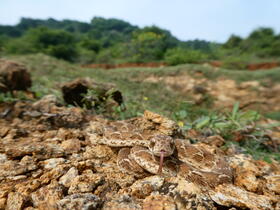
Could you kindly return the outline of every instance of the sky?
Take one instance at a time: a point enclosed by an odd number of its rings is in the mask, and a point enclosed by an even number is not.
[[[173,35],[182,40],[202,39],[211,41],[222,42],[226,41],[231,34],[235,34],[244,37],[248,35],[251,31],[259,27],[272,27],[278,34],[280,31],[280,0],[0,0],[0,24],[5,25],[13,25],[18,23],[21,17],[37,18],[39,19],[54,18],[58,20],[66,19],[70,19],[88,22],[95,16],[99,16],[107,18],[118,18],[129,22],[134,25],[142,27],[152,25],[156,25],[172,32]]]

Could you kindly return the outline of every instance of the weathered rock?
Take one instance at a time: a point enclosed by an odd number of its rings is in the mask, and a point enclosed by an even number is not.
[[[77,153],[79,152],[81,148],[81,144],[79,140],[77,139],[68,139],[70,140],[63,141],[61,145],[61,146],[64,150],[66,153],[67,154]]]
[[[52,109],[52,107],[57,106],[58,104],[58,100],[56,96],[52,95],[47,95],[41,98],[41,99],[37,101],[32,104],[32,107],[36,110],[43,113],[50,113]]]
[[[55,206],[55,204],[57,201],[62,199],[64,195],[63,192],[63,187],[56,182],[57,181],[52,181],[50,184],[41,188],[35,192],[31,194],[31,199],[34,207],[46,207],[44,208]]]
[[[78,176],[78,170],[74,167],[73,167],[69,169],[68,172],[59,179],[59,183],[65,186],[66,187],[70,187],[71,183],[74,179],[74,178]]]
[[[280,195],[280,174],[278,175],[272,175],[263,177],[266,179],[266,186],[268,190],[274,192],[276,194]],[[279,197],[280,199],[280,196]]]
[[[40,177],[39,179],[42,184],[46,184],[50,182],[51,180],[55,180],[59,178],[63,175],[68,171],[70,167],[66,165],[60,165],[55,168],[45,173],[41,176]]]
[[[12,192],[8,194],[7,204],[5,209],[8,210],[19,210],[23,209],[24,205],[26,201],[26,198],[25,197],[21,195],[21,193],[16,192]]]
[[[63,163],[64,163],[67,161],[63,158],[50,158],[52,159],[48,159],[44,161],[43,162],[43,167],[46,169],[52,169]]]
[[[99,174],[95,174],[90,170],[85,170],[82,175],[76,176],[72,181],[69,188],[68,192],[69,194],[84,193],[89,192],[93,192],[96,187],[101,184],[104,180],[103,176]]]
[[[34,141],[34,142],[30,141],[30,139],[26,139],[26,140],[23,139],[15,144],[13,143],[6,145],[5,150],[6,155],[11,158],[17,158],[22,157],[26,155],[35,155],[39,159],[47,159],[56,157],[61,157],[65,155],[65,153],[62,147],[56,144],[51,142],[38,142]]]
[[[6,60],[0,60],[0,90],[1,92],[5,92],[15,90],[27,90],[30,86],[31,88],[31,77],[25,66],[21,64],[12,61]]]
[[[3,164],[0,164],[0,177],[12,177],[26,173],[33,170],[37,169],[38,167],[33,158],[29,157],[30,156],[26,156],[22,158],[20,162],[16,161],[10,161],[12,160],[7,161]]]
[[[112,105],[118,106],[123,103],[123,99],[122,95],[120,91],[114,89],[114,85],[110,84],[99,84],[95,82],[88,78],[79,78],[67,83],[65,83],[62,87],[63,97],[65,102],[69,104],[71,104],[75,106],[77,105],[81,107],[93,108],[93,107],[97,108],[97,107],[102,105],[102,103],[104,107],[110,108],[110,103],[109,98],[113,99],[114,100],[110,102],[114,102],[116,103]],[[89,92],[87,91],[92,91],[92,95],[84,96]]]
[[[148,196],[144,201],[143,206],[143,210],[175,210],[177,209],[176,204],[173,198],[169,196],[161,195],[150,195],[152,196]]]
[[[144,198],[149,195],[154,191],[156,191],[160,189],[164,182],[164,178],[159,176],[151,176],[143,179],[137,180],[131,187],[130,185],[131,195],[138,198]]]
[[[65,210],[63,209],[80,210],[88,210],[97,209],[99,205],[100,207],[101,202],[100,198],[92,194],[88,193],[79,193],[81,194],[77,194],[69,195],[57,202],[57,205],[58,209]]]
[[[230,184],[226,184],[228,185],[220,185],[215,188],[215,191],[210,191],[210,197],[218,204],[230,207],[231,206],[235,206],[240,208],[259,209],[273,209],[272,203],[272,199],[269,197],[264,195],[260,195],[249,192]]]
[[[86,151],[84,153],[84,158],[87,159],[96,159],[109,160],[111,157],[116,156],[113,152],[111,148],[109,146],[101,145],[95,145],[86,147]]]
[[[112,199],[112,200],[104,202],[103,209],[106,210],[127,210],[131,209],[140,210],[142,209],[140,203],[135,200],[131,198],[132,197],[125,195],[124,195],[117,197]]]

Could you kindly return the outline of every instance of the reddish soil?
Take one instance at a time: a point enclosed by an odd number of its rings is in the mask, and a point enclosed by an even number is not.
[[[148,63],[130,63],[114,64],[90,64],[84,65],[81,67],[88,68],[101,68],[106,69],[123,68],[140,67],[148,67],[152,68],[157,67],[167,66],[167,64],[163,63],[155,63],[152,62]]]
[[[247,65],[246,68],[248,70],[252,71],[264,69],[270,69],[275,68],[280,66],[280,63],[278,62],[265,62],[261,63],[252,63]],[[212,61],[208,63],[210,64],[210,65],[214,67],[220,67],[224,64],[220,61]]]
[[[265,63],[251,64],[247,65],[247,69],[252,71],[262,69],[270,69],[275,68],[279,66],[280,66],[280,63],[276,62],[263,62]]]

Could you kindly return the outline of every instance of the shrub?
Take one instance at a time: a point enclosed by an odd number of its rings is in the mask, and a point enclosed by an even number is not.
[[[197,50],[193,50],[180,48],[175,48],[168,50],[165,55],[165,62],[170,65],[175,65],[187,63],[195,63],[203,61],[207,58],[207,55]]]

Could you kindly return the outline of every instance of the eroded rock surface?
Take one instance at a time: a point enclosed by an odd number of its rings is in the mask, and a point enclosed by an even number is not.
[[[242,155],[232,152],[225,159],[233,172],[233,179],[226,182],[218,183],[214,186],[204,186],[177,172],[174,176],[145,173],[140,176],[124,173],[117,165],[117,154],[120,149],[106,145],[96,144],[90,140],[87,131],[90,122],[96,125],[105,124],[109,126],[113,123],[100,117],[90,116],[85,117],[81,109],[75,107],[75,111],[59,105],[53,97],[49,96],[33,104],[15,104],[9,118],[0,120],[0,209],[120,209],[217,209],[221,207],[229,208],[276,209],[280,207],[280,193],[279,188],[280,166],[277,162],[269,163],[253,159],[249,156]],[[181,133],[176,123],[155,113],[145,111],[144,116],[124,121],[142,129],[147,133],[159,133],[178,138],[188,138],[188,135],[195,135],[195,130],[185,136]],[[204,147],[211,154],[223,156],[227,153],[220,148],[224,143],[224,139],[218,135],[202,139],[202,143],[198,143],[198,148]],[[96,136],[102,135],[103,130],[99,130],[96,126]],[[173,163],[177,164],[181,162],[177,160]],[[177,159],[176,154],[172,158]],[[66,112],[70,114],[62,114]]]

